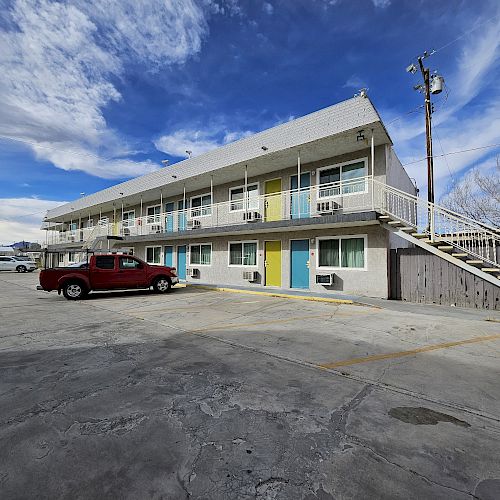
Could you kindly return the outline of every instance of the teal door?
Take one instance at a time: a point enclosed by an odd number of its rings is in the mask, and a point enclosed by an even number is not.
[[[173,246],[165,246],[164,251],[164,255],[165,257],[164,262],[165,266],[169,267],[173,267]]]
[[[297,189],[297,180],[298,176],[296,175],[291,176],[291,188],[292,192],[291,197],[291,219],[306,218],[310,216],[310,190],[308,189],[310,186],[310,173],[308,172],[301,174],[300,190]]]
[[[179,231],[186,230],[187,210],[189,204],[186,200],[186,207],[184,207],[184,201],[182,200],[178,202],[178,210],[179,208],[178,217],[178,229]]]
[[[184,245],[182,246],[178,246],[177,249],[177,274],[179,278],[180,279],[185,280],[186,278],[186,246]]]
[[[291,252],[291,288],[309,288],[309,239],[304,239],[302,240],[291,240],[290,244]]]
[[[170,203],[166,203],[165,206],[165,214],[166,212],[165,221],[165,231],[168,232],[173,232],[174,228],[174,216],[172,212],[174,211],[174,203],[172,202]]]

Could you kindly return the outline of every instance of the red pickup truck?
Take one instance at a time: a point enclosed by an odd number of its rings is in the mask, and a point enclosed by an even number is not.
[[[147,289],[151,287],[158,293],[164,293],[169,291],[173,285],[179,281],[174,268],[162,266],[150,265],[135,257],[117,254],[102,255],[91,255],[88,266],[74,267],[60,267],[42,270],[39,277],[40,285],[36,288],[49,292],[55,290],[61,293],[69,300],[77,300],[82,298],[90,292],[96,290],[135,289]]]

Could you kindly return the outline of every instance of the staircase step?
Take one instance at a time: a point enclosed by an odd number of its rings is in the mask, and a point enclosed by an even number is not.
[[[379,216],[379,219],[382,220],[390,220],[394,219],[390,216],[386,215],[383,215]]]
[[[410,232],[408,231],[413,231],[414,228],[410,227],[404,227],[400,228],[401,231]]]
[[[500,273],[500,269],[498,268],[482,268],[480,269],[484,272],[491,273]]]
[[[467,260],[465,261],[467,264],[474,265],[478,265],[483,264],[483,261],[479,260]]]
[[[450,245],[441,245],[437,247],[439,251],[440,250],[446,252],[450,252],[452,251],[454,247]]]
[[[387,223],[392,226],[405,225],[400,221],[396,220],[392,220]]]
[[[464,258],[468,256],[468,254],[466,253],[452,253],[451,255],[457,258]]]
[[[412,233],[412,236],[419,239],[424,238],[428,238],[428,235],[424,233]]]

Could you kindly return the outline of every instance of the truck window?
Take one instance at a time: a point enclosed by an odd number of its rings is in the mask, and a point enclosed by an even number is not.
[[[114,269],[114,265],[115,257],[113,256],[96,256],[96,268],[103,269]]]
[[[138,261],[132,258],[123,257],[119,257],[119,268],[122,269],[140,269],[142,268],[142,264]]]

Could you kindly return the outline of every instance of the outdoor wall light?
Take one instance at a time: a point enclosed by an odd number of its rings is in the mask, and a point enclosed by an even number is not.
[[[360,130],[359,130],[356,138],[357,142],[362,141],[366,138],[365,137],[363,133],[365,131],[362,129]]]

